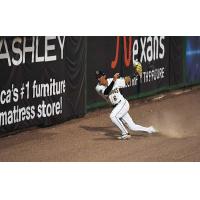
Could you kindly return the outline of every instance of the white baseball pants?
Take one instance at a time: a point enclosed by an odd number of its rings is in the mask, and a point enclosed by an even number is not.
[[[121,131],[122,135],[129,133],[124,125],[125,124],[130,130],[135,131],[141,131],[148,132],[149,130],[149,128],[145,127],[142,126],[134,123],[131,117],[128,112],[130,107],[129,102],[126,99],[122,100],[121,101],[112,111],[110,115],[110,117],[112,121]]]

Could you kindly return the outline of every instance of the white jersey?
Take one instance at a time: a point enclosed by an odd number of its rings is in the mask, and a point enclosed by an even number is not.
[[[120,78],[116,80],[110,93],[108,94],[110,95],[104,95],[104,92],[107,87],[107,86],[100,85],[99,83],[97,84],[96,89],[96,90],[98,93],[99,94],[110,103],[113,105],[115,105],[119,103],[120,101],[125,100],[125,99],[122,94],[121,94],[119,89],[122,88],[126,87],[125,81],[124,78]],[[108,83],[108,87],[109,86],[113,79],[114,78],[109,78],[107,79]]]
[[[108,95],[104,95],[104,92],[108,86],[104,86],[99,84],[97,84],[96,89],[97,92],[105,99],[110,103],[113,105],[115,105],[110,115],[111,120],[121,131],[122,136],[127,135],[128,133],[127,128],[126,130],[125,123],[130,130],[135,131],[144,131],[150,133],[152,133],[156,131],[152,128],[154,127],[144,127],[135,123],[132,119],[128,112],[130,107],[128,102],[122,95],[119,90],[121,88],[127,87],[126,86],[124,78],[120,78],[116,80],[111,91]],[[108,78],[108,84],[109,86],[113,79],[112,78]]]

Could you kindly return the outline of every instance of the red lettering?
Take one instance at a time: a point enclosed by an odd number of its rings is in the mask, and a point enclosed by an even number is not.
[[[121,37],[117,36],[117,39],[116,52],[114,61],[112,61],[111,66],[112,69],[116,69],[115,68],[118,62],[119,54],[119,46],[120,38]]]
[[[131,54],[132,42],[132,38],[130,35],[129,38],[128,54],[127,51],[127,45],[126,36],[123,36],[124,53],[124,62],[126,67],[129,67],[131,62]],[[120,42],[120,38],[121,37],[117,36],[116,47],[115,58],[111,63],[111,68],[114,69],[115,69],[115,68],[117,65],[119,57],[119,52]]]
[[[125,66],[128,67],[129,67],[131,60],[131,52],[132,42],[132,38],[133,37],[129,36],[129,43],[128,52],[128,56],[127,53],[127,49],[126,36],[123,37],[124,45],[124,58]]]

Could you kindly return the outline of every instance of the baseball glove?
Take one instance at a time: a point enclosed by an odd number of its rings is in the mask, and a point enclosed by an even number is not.
[[[142,66],[140,62],[137,62],[134,66],[134,70],[136,74],[141,76],[142,74]]]

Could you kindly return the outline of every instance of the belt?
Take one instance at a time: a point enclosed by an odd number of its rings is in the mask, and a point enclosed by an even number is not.
[[[121,101],[121,99],[118,103],[113,105],[113,108],[117,106]]]

